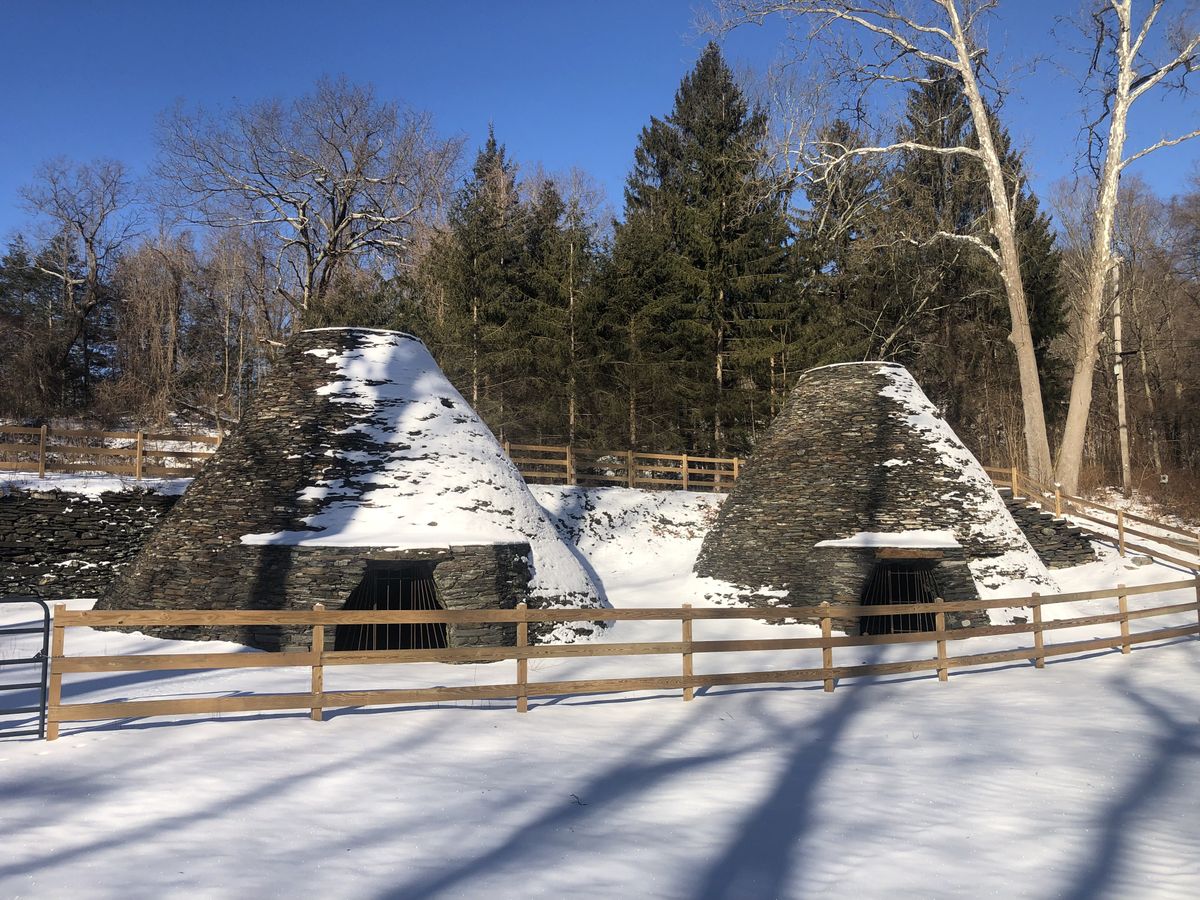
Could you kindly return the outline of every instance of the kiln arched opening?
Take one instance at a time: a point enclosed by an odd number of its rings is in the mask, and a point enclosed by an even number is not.
[[[935,631],[935,614],[931,612],[904,613],[902,607],[908,604],[932,603],[938,595],[938,589],[933,577],[932,563],[921,560],[882,560],[877,562],[863,591],[861,603],[865,605],[882,606],[897,605],[896,613],[886,615],[864,616],[860,619],[860,634],[879,635]]]
[[[344,604],[343,610],[431,610],[444,609],[438,598],[433,575],[433,562],[406,562],[404,563],[370,564],[362,580]],[[402,624],[388,624],[338,625],[335,634],[335,650],[376,650],[439,649],[448,647],[445,623],[406,623]]]

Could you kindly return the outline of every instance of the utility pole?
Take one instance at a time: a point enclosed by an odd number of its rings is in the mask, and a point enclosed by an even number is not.
[[[1126,408],[1124,380],[1124,358],[1122,340],[1120,273],[1122,258],[1118,255],[1114,260],[1112,271],[1114,300],[1113,305],[1114,372],[1116,379],[1117,407],[1120,447],[1123,494],[1125,498],[1131,498],[1131,482],[1130,449]]]

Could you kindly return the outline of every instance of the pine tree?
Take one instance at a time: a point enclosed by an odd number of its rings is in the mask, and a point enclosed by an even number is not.
[[[487,141],[478,153],[471,174],[457,196],[449,216],[449,230],[438,237],[425,262],[442,293],[438,333],[434,342],[444,370],[495,430],[502,430],[506,421],[505,394],[512,380],[518,378],[528,355],[514,323],[518,322],[521,209],[516,182],[516,168],[490,129]]]
[[[631,442],[647,436],[646,430],[681,440],[685,446],[719,450],[745,447],[752,417],[767,415],[766,405],[754,411],[750,399],[759,390],[766,338],[758,327],[782,281],[786,230],[782,192],[768,171],[763,149],[768,123],[762,109],[751,109],[715,44],[709,44],[676,93],[674,109],[665,119],[653,118],[641,135],[625,192],[625,220],[616,227],[612,266],[610,330],[624,342],[622,357],[613,360],[612,370],[626,397]]]
[[[521,402],[523,427],[539,441],[555,440],[574,445],[581,437],[585,400],[591,393],[595,299],[594,278],[596,266],[595,228],[577,196],[565,200],[557,185],[547,178],[525,202],[522,287],[523,294],[521,331],[530,354]]]

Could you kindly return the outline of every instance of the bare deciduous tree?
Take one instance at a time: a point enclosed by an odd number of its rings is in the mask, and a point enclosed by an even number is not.
[[[61,282],[65,331],[57,345],[62,368],[78,344],[83,352],[83,374],[85,391],[90,388],[91,350],[87,330],[90,319],[104,299],[103,285],[106,272],[114,263],[120,249],[135,232],[136,220],[127,214],[136,199],[136,191],[123,163],[113,160],[98,160],[88,163],[75,163],[63,157],[44,163],[36,173],[34,181],[20,190],[28,209],[48,223],[61,250],[61,265],[51,264],[52,257],[43,256],[39,270]],[[82,272],[70,264],[72,256],[83,261]]]
[[[219,114],[178,108],[163,118],[160,140],[164,156],[157,172],[174,194],[174,202],[191,221],[217,227],[267,229],[274,234],[277,286],[300,314],[322,299],[343,268],[374,256],[383,265],[405,264],[413,228],[429,208],[444,203],[449,175],[460,154],[460,141],[437,138],[428,115],[401,110],[396,104],[379,100],[371,87],[328,78],[318,81],[312,93],[291,102],[273,100],[237,107]]]
[[[938,231],[936,238],[968,246],[992,259],[1004,283],[1011,320],[1010,342],[1014,348],[1019,376],[1028,467],[1035,478],[1049,479],[1052,467],[1041,389],[1016,236],[1016,207],[1019,193],[1007,181],[993,131],[995,105],[1000,93],[987,68],[983,29],[986,16],[996,5],[995,0],[931,0],[917,5],[896,0],[723,0],[720,5],[726,27],[762,20],[773,14],[792,15],[808,24],[807,40],[826,49],[825,60],[833,78],[855,91],[854,103],[861,106],[872,89],[927,83],[929,66],[941,67],[955,73],[970,114],[978,145],[942,147],[908,141],[853,147],[823,144],[815,164],[828,173],[849,159],[905,151],[966,157],[978,160],[985,172],[991,207],[988,239],[972,234]]]
[[[1113,240],[1121,174],[1128,166],[1154,152],[1199,136],[1200,129],[1185,130],[1130,153],[1126,150],[1128,119],[1132,105],[1159,86],[1187,90],[1186,75],[1200,70],[1200,29],[1184,21],[1175,24],[1157,55],[1152,50],[1152,37],[1167,0],[1155,0],[1139,22],[1134,16],[1132,0],[1102,0],[1091,15],[1093,46],[1090,73],[1096,85],[1100,110],[1088,127],[1089,153],[1097,178],[1089,248],[1081,289],[1078,335],[1068,414],[1056,466],[1056,478],[1069,492],[1077,490],[1092,399],[1094,377],[1103,327],[1106,286],[1115,262]]]

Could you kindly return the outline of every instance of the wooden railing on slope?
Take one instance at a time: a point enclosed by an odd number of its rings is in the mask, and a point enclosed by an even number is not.
[[[219,445],[221,439],[211,435],[40,428],[0,425],[0,471],[36,472],[41,478],[48,472],[95,472],[120,475],[163,477],[192,476],[214,450],[178,450],[160,445],[180,442]],[[528,482],[587,486],[624,486],[636,488],[728,491],[738,477],[742,462],[741,458],[647,453],[632,450],[600,451],[564,446],[504,443],[504,449]]]
[[[42,478],[47,473],[96,472],[132,476],[139,480],[143,477],[177,477],[194,475],[200,464],[212,454],[212,450],[174,449],[160,445],[181,443],[219,445],[220,437],[203,434],[160,433],[140,431],[104,431],[77,429],[55,429],[47,427],[24,427],[0,424],[0,471],[35,472]]]
[[[518,444],[505,441],[503,447],[525,479],[531,483],[565,484],[594,487],[605,486],[623,486],[632,488],[728,491],[739,476],[742,462],[739,457],[715,457],[680,454],[646,453],[632,450],[608,451],[583,449],[566,446]]]
[[[512,610],[332,611],[319,604],[311,611],[71,611],[57,604],[53,620],[47,739],[56,739],[61,723],[157,716],[173,716],[245,711],[308,709],[316,721],[330,708],[460,700],[515,700],[518,711],[527,711],[528,698],[678,688],[689,701],[696,687],[823,681],[825,691],[833,691],[838,679],[930,671],[946,682],[950,670],[1024,660],[1042,669],[1046,658],[1116,648],[1127,654],[1134,644],[1200,634],[1200,576],[1166,583],[1043,596],[903,605],[903,614],[933,613],[935,631],[886,635],[832,635],[833,621],[897,614],[897,605],[823,604],[818,607],[759,608],[528,609],[522,604]],[[65,674],[131,671],[167,671],[304,666],[312,671],[310,692],[63,704],[62,689]],[[66,657],[65,629],[73,626],[167,626],[233,625],[306,626],[312,629],[310,650],[278,653],[201,653]],[[323,628],[345,624],[440,623],[517,623],[515,646],[383,651],[326,651]],[[516,660],[516,680],[508,683],[383,690],[325,691],[323,667],[428,662],[495,662]],[[679,655],[681,675],[535,682],[528,678],[528,659]],[[528,624],[583,621],[667,620],[680,622],[679,641],[529,645]],[[693,673],[694,654],[820,649],[821,665],[806,668],[703,674]],[[819,619],[821,637],[732,640],[694,640],[692,627],[697,621]],[[834,665],[834,649],[931,642],[936,652],[929,658],[861,665]],[[945,613],[1031,606],[1033,621],[946,630]],[[1032,646],[950,656],[946,644],[980,638],[1032,634]],[[1049,604],[1115,599],[1117,610],[1045,622],[1042,610]],[[1046,644],[1044,635],[1057,630],[1105,624],[1119,625],[1119,634],[1111,637]],[[1129,610],[1128,597],[1191,588],[1195,601]],[[1130,621],[1193,612],[1197,623],[1130,633]]]
[[[1130,550],[1173,565],[1195,570],[1200,566],[1200,533],[1142,516],[1108,505],[1062,492],[1060,487],[1047,485],[1014,468],[984,467],[996,486],[1011,488],[1014,496],[1036,505],[1060,518],[1067,516],[1085,522],[1078,526],[1092,537],[1114,544],[1122,557]],[[1129,526],[1129,522],[1146,525],[1166,534],[1157,534]],[[1139,537],[1161,546],[1154,547],[1128,541],[1129,536]],[[1195,556],[1186,558],[1167,553],[1160,547],[1165,547]],[[1108,529],[1112,534],[1097,530],[1094,525]]]

